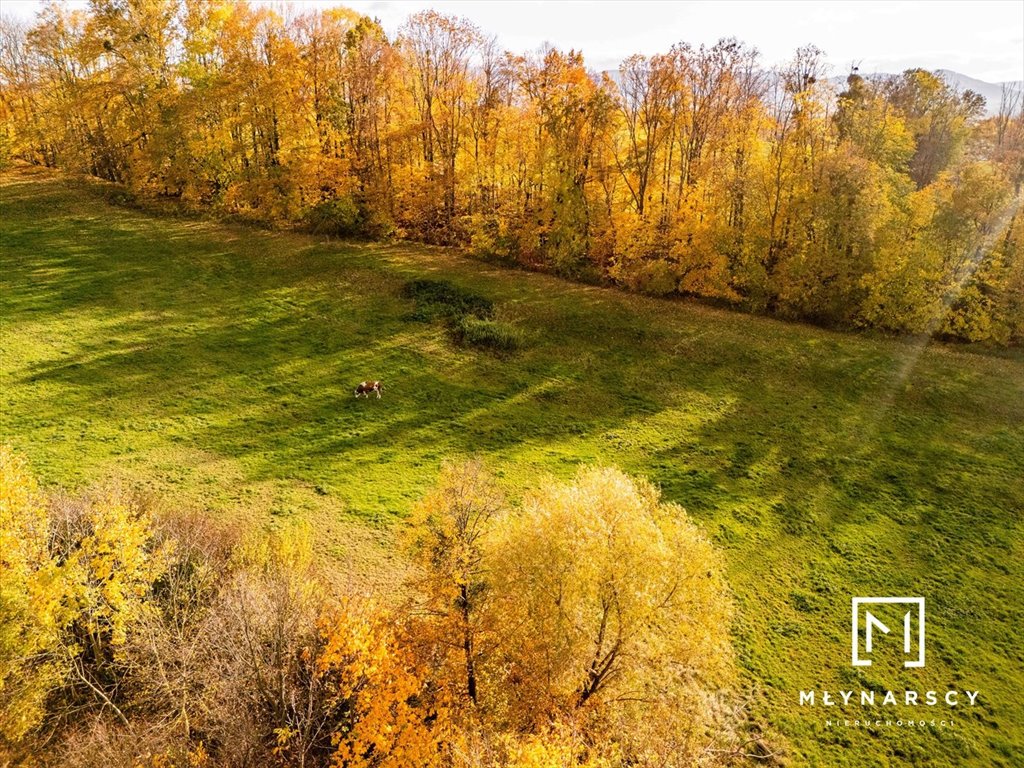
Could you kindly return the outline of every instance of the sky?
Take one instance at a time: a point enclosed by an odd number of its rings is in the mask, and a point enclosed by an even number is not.
[[[759,49],[766,67],[785,62],[799,46],[812,42],[824,51],[836,74],[846,74],[853,64],[863,73],[898,72],[911,67],[952,70],[990,83],[1024,79],[1024,2],[1020,0],[724,0],[636,0],[629,2],[582,0],[383,0],[301,0],[292,4],[300,8],[327,7],[342,4],[379,19],[390,34],[396,31],[408,15],[427,8],[468,18],[488,34],[496,35],[503,48],[519,53],[533,51],[548,43],[560,48],[582,50],[591,68],[612,69],[629,54],[664,52],[675,42],[712,44],[720,38],[733,36]],[[3,12],[30,18],[42,3],[31,0],[3,0]]]

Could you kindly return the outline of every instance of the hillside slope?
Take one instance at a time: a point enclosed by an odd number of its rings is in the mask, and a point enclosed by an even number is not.
[[[370,585],[389,585],[403,562],[393,545],[396,526],[448,457],[477,453],[511,486],[523,488],[544,472],[567,478],[582,461],[613,464],[650,478],[701,522],[724,551],[740,610],[735,631],[756,717],[793,766],[1012,766],[1024,755],[1024,481],[1024,363],[1019,355],[837,333],[678,302],[649,299],[480,264],[447,250],[405,245],[350,245],[195,221],[164,219],[107,205],[93,189],[36,171],[4,174],[0,191],[2,362],[0,369],[0,435],[26,455],[45,482],[75,486],[112,478],[150,486],[167,500],[276,527],[303,521],[315,526],[325,555]],[[844,714],[797,706],[800,689],[979,689],[979,706],[958,712],[954,728],[826,728],[826,718]],[[928,599],[928,667],[894,673],[849,667],[849,612],[851,595],[925,595]],[[401,287],[413,278],[444,279],[494,300],[499,318],[521,329],[524,349],[504,357],[455,345],[441,325],[416,320]],[[383,399],[355,400],[351,388],[364,378],[380,378],[387,385]]]

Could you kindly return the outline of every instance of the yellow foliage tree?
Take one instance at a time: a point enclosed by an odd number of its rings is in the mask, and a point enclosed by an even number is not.
[[[454,687],[474,704],[478,702],[480,641],[489,631],[486,606],[490,598],[485,570],[485,557],[492,542],[494,521],[504,510],[504,497],[478,461],[446,465],[436,486],[420,503],[415,513],[412,548],[420,566],[420,575],[415,584],[422,599],[415,612],[424,617],[419,628],[439,650],[438,662],[449,669],[448,679],[459,681]]]
[[[446,750],[453,744],[454,734],[446,692],[433,685],[421,661],[408,646],[400,642],[393,617],[347,604],[325,616],[320,625],[325,643],[318,665],[319,674],[336,681],[337,698],[348,703],[348,716],[332,735],[336,749],[331,763],[339,768],[428,768],[445,764]]]
[[[510,721],[520,728],[540,727],[551,720],[574,723],[592,737],[588,743],[621,750],[632,764],[652,764],[674,754],[668,765],[687,765],[706,748],[704,730],[720,713],[712,691],[728,689],[733,670],[729,631],[731,600],[712,546],[679,506],[661,501],[658,490],[615,469],[583,469],[571,484],[549,483],[526,499],[520,513],[509,519],[493,555],[492,570],[497,609],[517,632],[502,648]]]
[[[47,693],[63,679],[64,671],[54,655],[62,631],[71,617],[66,602],[65,569],[51,556],[48,548],[49,518],[46,502],[22,458],[5,446],[0,448],[0,741],[17,742],[40,722],[44,714],[44,700]]]
[[[983,98],[969,90],[959,94],[936,73],[914,70],[883,78],[851,74],[843,91],[834,93],[819,49],[803,46],[790,63],[768,73],[755,50],[733,38],[695,47],[681,41],[663,53],[629,56],[613,74],[592,72],[580,51],[549,48],[527,57],[507,52],[467,20],[427,10],[410,16],[391,39],[377,21],[340,7],[288,14],[247,0],[91,0],[85,11],[47,2],[31,26],[0,18],[0,162],[16,158],[79,170],[191,205],[341,236],[405,236],[434,243],[453,243],[536,267],[658,294],[698,295],[792,318],[1015,343],[1013,304],[991,296],[1012,293],[1016,262],[984,271],[984,281],[967,285],[952,323],[937,318],[950,307],[950,278],[948,236],[967,235],[981,188],[1008,184],[1018,193],[1024,176],[1024,117],[1016,91],[1005,90],[996,117],[983,118]],[[917,232],[905,225],[922,205],[918,195],[952,205]],[[980,241],[992,253],[1010,217],[992,219],[1003,229]],[[992,163],[992,172],[978,173],[978,160]]]

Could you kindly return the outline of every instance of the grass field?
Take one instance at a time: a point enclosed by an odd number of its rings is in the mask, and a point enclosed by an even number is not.
[[[613,464],[651,479],[701,523],[723,551],[739,609],[735,631],[740,663],[753,690],[752,713],[793,766],[1024,766],[1024,359],[1018,354],[836,333],[677,302],[649,299],[481,264],[445,250],[407,245],[350,245],[189,220],[159,217],[108,205],[91,185],[21,170],[2,177],[2,400],[2,437],[26,455],[44,483],[76,487],[111,478],[151,487],[172,504],[197,506],[264,526],[309,521],[326,556],[370,585],[387,587],[402,567],[391,543],[399,521],[449,457],[477,454],[516,490],[545,473],[567,478],[582,461]],[[953,728],[825,728],[825,719],[860,714],[798,707],[799,689],[981,690],[978,707],[957,709]],[[928,663],[924,669],[852,668],[849,663],[849,609],[851,595],[924,595],[928,603]],[[519,328],[524,347],[505,356],[455,345],[441,324],[416,320],[402,285],[414,278],[443,279],[493,300],[499,320]],[[354,400],[351,388],[366,377],[385,381],[384,399]],[[899,706],[882,717],[913,714]]]

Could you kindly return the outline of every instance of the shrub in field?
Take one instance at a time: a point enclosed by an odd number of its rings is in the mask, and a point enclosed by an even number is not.
[[[456,341],[465,345],[502,352],[510,352],[519,349],[523,344],[523,336],[519,329],[505,322],[494,320],[477,318],[470,314],[461,318],[452,330]]]
[[[493,303],[485,297],[445,281],[418,279],[406,283],[403,289],[403,296],[415,300],[416,309],[413,315],[414,319],[429,321],[440,319],[456,320],[468,315],[481,319],[488,319],[493,317],[494,310]]]
[[[351,237],[363,234],[364,221],[362,212],[354,200],[346,196],[320,202],[312,206],[305,212],[304,221],[307,228],[314,233],[342,237]]]
[[[513,325],[494,319],[494,305],[490,300],[446,281],[416,280],[406,283],[402,295],[415,300],[416,306],[412,318],[427,321],[444,320],[452,338],[457,344],[500,352],[512,352],[524,345],[523,334]]]

